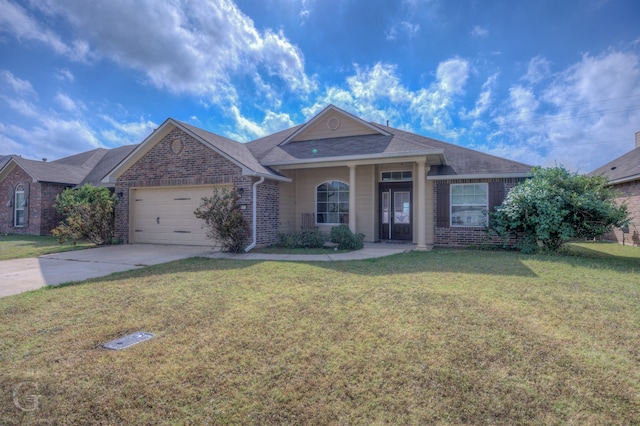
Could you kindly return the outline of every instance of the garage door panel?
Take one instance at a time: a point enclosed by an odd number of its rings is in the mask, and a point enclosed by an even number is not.
[[[203,245],[215,245],[213,240],[206,238],[207,230],[204,221],[195,217],[194,212],[200,205],[202,198],[211,196],[214,186],[207,187],[159,188],[146,188],[134,189],[132,200],[132,237],[134,242],[141,243]]]

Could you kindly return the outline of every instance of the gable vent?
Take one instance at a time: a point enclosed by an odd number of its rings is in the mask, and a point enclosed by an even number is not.
[[[327,122],[327,126],[329,129],[333,131],[337,130],[340,126],[340,122],[339,118],[335,117],[331,117]]]

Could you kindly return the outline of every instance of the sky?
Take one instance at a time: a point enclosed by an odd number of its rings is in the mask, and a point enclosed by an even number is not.
[[[584,174],[633,149],[640,120],[640,2],[635,0],[385,0],[65,0],[0,0],[0,155],[18,154],[26,158],[52,160],[100,147],[110,148],[140,142],[170,117],[244,143],[306,121],[331,103],[358,117],[532,165],[561,166]]]

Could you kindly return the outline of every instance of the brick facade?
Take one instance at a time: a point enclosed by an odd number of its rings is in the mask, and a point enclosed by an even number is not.
[[[32,178],[20,167],[15,167],[0,184],[0,233],[7,234],[38,235],[49,235],[52,229],[56,227],[63,218],[56,210],[54,206],[56,196],[64,191],[69,185],[34,182]],[[13,202],[7,207],[9,200],[13,200],[15,187],[20,184],[24,185],[29,190],[26,194],[28,214],[26,226],[14,226],[11,210],[14,209]]]
[[[251,225],[252,220],[252,184],[258,179],[242,175],[242,169],[180,129],[173,129],[116,180],[115,191],[117,200],[116,205],[115,235],[118,240],[128,244],[129,230],[129,188],[184,186],[216,184],[232,184],[235,190],[244,190],[239,203],[246,206],[244,216]],[[270,181],[266,181],[258,187],[258,220],[257,235],[259,244],[269,244],[276,241],[276,230],[269,228],[272,221],[278,222],[278,183]],[[171,147],[175,140],[181,140],[181,149],[177,151]],[[271,206],[276,205],[275,212]]]
[[[504,240],[496,236],[490,237],[487,233],[485,227],[442,226],[438,226],[437,212],[438,210],[438,185],[449,184],[478,183],[502,182],[504,185],[504,191],[503,198],[512,189],[525,178],[510,178],[508,179],[472,180],[454,180],[438,181],[434,186],[434,191],[433,195],[434,199],[434,246],[465,247],[473,245],[500,245],[504,244]],[[509,245],[515,245],[515,239],[509,241]]]
[[[626,203],[628,208],[628,212],[631,218],[629,226],[628,233],[623,233],[621,229],[615,229],[603,236],[604,240],[617,242],[623,244],[633,246],[640,246],[640,179],[633,181],[623,183],[612,187],[621,194],[616,200],[618,204]]]

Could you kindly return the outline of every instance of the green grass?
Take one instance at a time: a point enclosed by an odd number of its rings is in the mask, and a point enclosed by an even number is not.
[[[5,235],[0,235],[0,260],[6,260],[24,258],[34,258],[42,255],[79,249],[94,247],[94,245],[85,241],[79,241],[75,246],[69,242],[63,244],[59,244],[56,238],[52,236]]]
[[[149,267],[73,285],[36,291],[0,299],[0,424],[506,424],[640,424],[640,249],[602,244],[574,244],[571,255],[527,256],[511,252],[451,250],[409,253],[368,261],[300,263],[270,262],[197,258]],[[108,351],[101,344],[139,329],[157,334],[155,338],[122,351]]]
[[[345,253],[350,251],[348,250],[339,250],[336,248],[330,248],[326,247],[318,248],[287,248],[276,246],[270,246],[268,247],[260,248],[252,250],[252,253],[276,254],[297,255],[319,255],[341,253]]]

